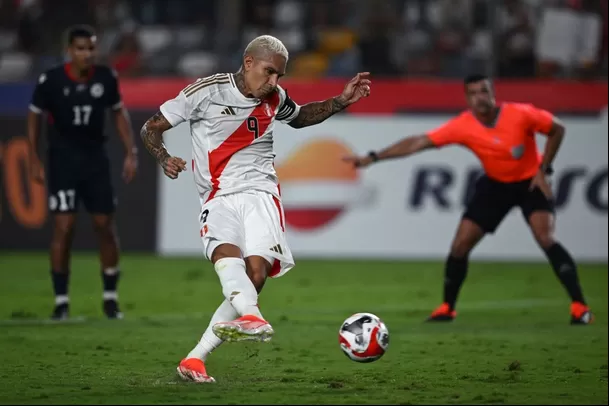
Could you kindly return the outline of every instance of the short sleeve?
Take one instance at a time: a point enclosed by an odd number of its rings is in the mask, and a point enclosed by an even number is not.
[[[528,105],[523,105],[523,111],[526,116],[531,129],[537,133],[541,133],[547,135],[550,133],[552,127],[554,122],[554,118],[553,114],[546,110],[537,108],[530,104],[526,104]]]
[[[47,80],[48,78],[46,73],[42,73],[39,77],[33,93],[29,107],[30,111],[31,111],[37,114],[42,114],[44,110],[48,109],[47,95],[47,91],[48,85]]]
[[[174,127],[185,121],[189,121],[193,114],[194,109],[191,101],[186,96],[182,90],[175,98],[167,101],[161,105],[160,110],[163,115],[172,126]]]
[[[123,105],[120,93],[118,76],[115,70],[111,70],[109,82],[108,97],[107,102],[111,109],[116,110],[120,109]]]
[[[433,130],[428,132],[427,135],[435,146],[440,147],[452,144],[459,144],[463,142],[460,129],[461,127],[461,122],[458,118],[454,118],[443,125]]]
[[[183,122],[196,119],[199,111],[204,111],[211,100],[210,84],[208,79],[199,79],[185,88],[174,98],[167,101],[161,105],[160,110],[163,115],[167,120],[174,127]]]
[[[300,111],[300,106],[293,101],[289,96],[286,90],[285,90],[278,86],[278,91],[280,95],[280,105],[276,117],[277,120],[285,124],[289,123],[297,117]]]

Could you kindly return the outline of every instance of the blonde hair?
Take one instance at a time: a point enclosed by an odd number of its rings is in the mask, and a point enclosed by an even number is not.
[[[255,38],[249,43],[245,49],[243,56],[255,56],[253,57],[266,56],[279,55],[288,60],[289,54],[284,44],[277,38],[270,35],[263,35]]]

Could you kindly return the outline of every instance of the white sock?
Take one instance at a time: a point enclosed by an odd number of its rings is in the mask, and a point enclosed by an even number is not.
[[[55,303],[56,305],[69,304],[69,296],[67,295],[58,295],[56,296],[55,297]]]
[[[105,274],[109,276],[113,276],[119,273],[120,269],[117,265],[116,267],[109,267],[104,269],[103,272]]]
[[[220,280],[225,298],[231,303],[240,316],[248,315],[252,315],[263,318],[257,305],[258,294],[253,284],[247,275],[245,261],[240,258],[223,258],[215,262],[215,268]]]
[[[118,301],[118,292],[104,291],[102,296],[103,298],[103,300],[113,300]]]
[[[221,345],[224,342],[214,334],[212,330],[213,325],[219,322],[226,321],[230,321],[234,319],[238,316],[237,312],[228,300],[224,300],[213,315],[209,324],[196,347],[188,354],[186,358],[198,358],[204,361],[206,360],[208,355]]]

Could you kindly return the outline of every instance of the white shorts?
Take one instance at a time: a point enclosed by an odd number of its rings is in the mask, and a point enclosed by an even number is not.
[[[269,193],[254,190],[215,197],[203,205],[199,216],[200,230],[205,256],[210,260],[213,252],[219,245],[227,243],[240,247],[244,259],[250,256],[260,256],[266,259],[274,268],[269,277],[280,277],[294,267],[294,261],[286,240],[284,228],[284,213],[280,200]]]

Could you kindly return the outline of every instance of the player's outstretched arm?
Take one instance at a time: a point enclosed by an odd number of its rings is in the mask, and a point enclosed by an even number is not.
[[[290,126],[297,129],[321,123],[333,115],[341,111],[362,98],[370,96],[370,88],[371,82],[368,78],[370,74],[367,72],[359,73],[347,83],[341,95],[322,101],[309,103],[301,106],[298,116],[289,123]]]
[[[405,138],[398,142],[378,152],[371,151],[367,156],[347,156],[343,158],[344,161],[351,163],[357,167],[365,167],[377,161],[401,157],[405,157],[424,150],[435,147],[435,145],[429,137],[428,135],[418,135]]]
[[[163,142],[163,133],[173,127],[159,110],[154,116],[147,120],[140,131],[140,135],[147,150],[157,161],[163,167],[165,175],[173,179],[177,178],[179,173],[186,170],[186,163],[183,159],[176,157],[172,157],[168,152]]]

